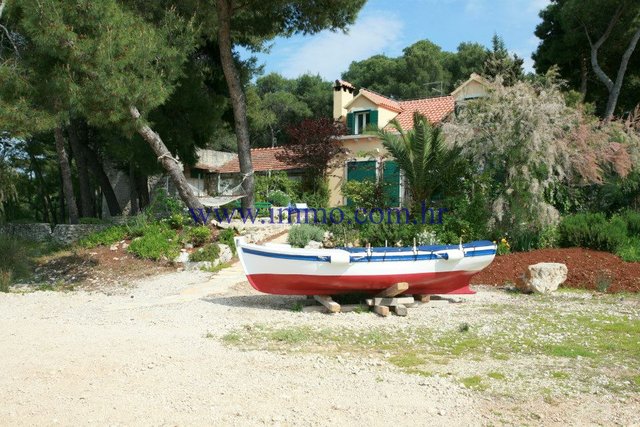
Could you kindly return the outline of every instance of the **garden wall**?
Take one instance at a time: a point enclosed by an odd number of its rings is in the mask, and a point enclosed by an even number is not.
[[[36,223],[34,224],[10,224],[0,225],[0,235],[6,235],[34,241],[44,241],[50,239],[61,244],[70,244],[90,234],[104,229],[110,226],[110,224],[77,224],[73,225],[61,224],[52,227],[46,223]]]

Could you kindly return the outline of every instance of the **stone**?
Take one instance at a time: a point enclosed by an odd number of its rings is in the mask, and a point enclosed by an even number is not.
[[[323,247],[322,243],[317,241],[312,240],[310,241],[309,241],[305,247],[305,249],[322,249]]]
[[[118,244],[113,244],[110,246],[110,250],[113,251],[117,251],[118,249]]]
[[[233,257],[233,254],[231,249],[229,245],[223,244],[219,244],[220,253],[218,258],[220,263],[226,263],[230,262]]]
[[[527,271],[516,280],[516,288],[525,293],[550,293],[556,291],[560,285],[566,281],[568,272],[566,265],[561,263],[538,263],[527,267]]]
[[[175,263],[187,263],[189,260],[189,253],[184,250],[181,250],[180,254],[172,261]]]

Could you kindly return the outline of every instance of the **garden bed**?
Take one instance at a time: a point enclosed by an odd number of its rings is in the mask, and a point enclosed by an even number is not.
[[[566,249],[544,249],[527,252],[520,252],[496,257],[492,264],[472,279],[472,284],[503,285],[510,282],[514,283],[518,277],[525,271],[527,266],[541,262],[556,262],[566,264],[569,270],[568,278],[563,287],[600,290],[607,286],[607,292],[640,292],[640,263],[624,262],[618,257],[610,253],[578,248],[568,248]]]

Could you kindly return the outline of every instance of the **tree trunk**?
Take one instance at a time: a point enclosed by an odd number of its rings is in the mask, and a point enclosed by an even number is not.
[[[246,101],[239,74],[235,64],[232,51],[231,30],[231,17],[232,11],[231,0],[217,0],[218,28],[218,42],[222,66],[229,91],[233,109],[235,130],[237,141],[240,170],[243,176],[242,187],[246,196],[242,200],[242,208],[254,210],[254,176],[251,156],[249,131]]]
[[[140,111],[133,105],[130,109],[130,113],[136,124],[137,131],[150,146],[157,156],[159,161],[170,176],[179,193],[180,197],[187,206],[187,207],[196,210],[205,208],[194,194],[189,186],[181,168],[177,160],[173,158],[160,136],[140,120]]]
[[[73,224],[77,224],[79,219],[77,206],[74,193],[70,166],[65,147],[65,142],[62,127],[58,126],[54,129],[56,150],[61,173],[64,198],[66,203],[69,219],[69,223]]]
[[[36,180],[38,189],[38,193],[42,202],[43,206],[43,222],[50,223],[51,205],[49,198],[45,191],[44,179],[42,175],[40,166],[34,154],[30,150],[26,150],[29,156],[31,164]]]
[[[85,146],[85,152],[87,161],[94,175],[98,182],[106,201],[111,216],[117,216],[122,214],[122,211],[112,186],[100,160],[95,152],[88,146]]]
[[[609,95],[603,119],[606,123],[612,119],[615,111],[629,61],[640,39],[640,26],[635,32],[621,60],[618,70],[615,82],[608,76],[600,66],[598,59],[598,51],[610,36],[615,26],[619,21],[624,5],[620,5],[611,19],[607,28],[601,37],[594,43],[593,43],[586,25],[584,28],[591,47],[591,64],[595,74],[598,78],[608,89]]]
[[[78,125],[72,121],[69,130],[69,140],[75,160],[78,173],[80,196],[80,213],[81,217],[96,217],[93,193],[90,180],[86,156],[83,144],[80,140]]]
[[[129,178],[130,200],[131,205],[130,214],[133,215],[137,215],[139,211],[138,195],[136,187],[136,179],[135,166],[132,160],[129,163]]]
[[[610,92],[605,114],[605,120],[607,121],[611,120],[614,114],[628,65],[630,59],[640,39],[640,26],[634,34],[622,58],[614,85]]]
[[[138,195],[139,203],[139,209],[143,209],[147,207],[150,203],[150,198],[148,184],[148,176],[138,171],[135,177],[135,182],[136,190]]]
[[[583,56],[580,60],[581,62],[581,82],[580,91],[582,98],[583,102],[586,98],[588,86],[588,62],[587,58]]]

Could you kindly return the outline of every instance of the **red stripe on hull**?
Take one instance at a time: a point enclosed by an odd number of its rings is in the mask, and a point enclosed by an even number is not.
[[[333,295],[342,293],[365,292],[376,293],[400,282],[407,282],[410,286],[407,293],[420,294],[471,294],[476,293],[469,288],[470,278],[478,272],[453,271],[455,272],[386,275],[382,276],[323,276],[301,275],[271,274],[255,274],[247,276],[250,283],[255,289],[263,293],[283,295]]]

